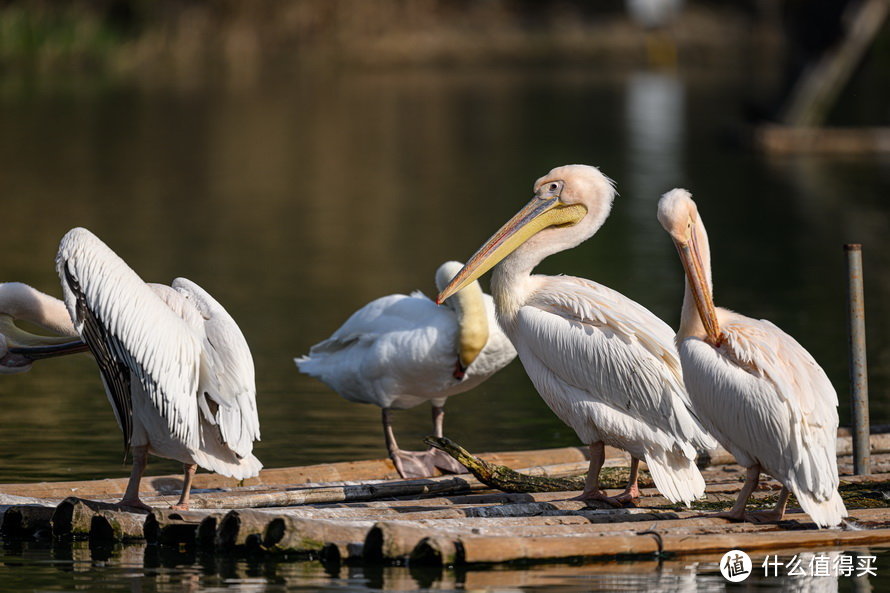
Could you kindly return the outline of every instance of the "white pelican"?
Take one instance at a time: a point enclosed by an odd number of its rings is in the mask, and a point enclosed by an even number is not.
[[[757,514],[758,519],[781,520],[790,490],[795,494],[803,509],[821,526],[837,526],[848,513],[837,491],[839,479],[836,465],[837,395],[823,370],[800,344],[769,321],[753,319],[713,305],[709,240],[694,201],[687,190],[675,189],[663,195],[658,206],[658,219],[674,241],[686,272],[685,291],[677,343],[688,393],[702,422],[747,471],[746,481],[732,509],[720,515],[736,520],[744,520],[746,501],[757,485],[762,471],[784,484],[773,511]]]
[[[376,299],[355,312],[331,337],[313,346],[308,355],[294,359],[300,371],[319,379],[349,401],[380,406],[388,453],[400,475],[404,477],[424,477],[432,475],[435,467],[455,474],[466,470],[441,450],[432,449],[422,452],[402,451],[397,445],[390,422],[390,410],[410,408],[430,400],[436,437],[443,437],[444,405],[447,397],[464,392],[478,385],[513,360],[517,352],[497,324],[492,300],[476,282],[463,289],[441,307],[418,291],[410,295],[394,294]],[[436,287],[443,288],[463,266],[458,262],[445,262],[436,271]]]
[[[132,473],[120,506],[150,508],[139,500],[139,484],[149,453],[184,463],[184,482],[180,500],[173,508],[188,508],[190,485],[197,465],[239,480],[255,476],[263,466],[252,453],[253,441],[260,437],[255,397],[254,367],[249,348],[238,326],[218,302],[193,282],[180,277],[169,286],[144,283],[128,265],[88,230],[76,227],[62,238],[56,262],[67,308],[74,328],[97,359],[106,392],[123,433],[125,448],[133,453]]]
[[[695,464],[698,449],[710,449],[716,444],[703,430],[690,409],[673,340],[675,332],[647,309],[613,290],[583,278],[531,275],[533,268],[547,256],[575,246],[593,235],[607,219],[615,194],[612,182],[597,169],[583,164],[555,168],[534,184],[535,197],[483,245],[439,296],[440,302],[493,267],[492,288],[500,323],[512,341],[531,380],[548,405],[590,448],[590,468],[581,499],[600,499],[616,505],[631,501],[639,495],[637,480],[639,459],[645,459],[657,488],[671,501],[689,503],[704,494],[705,483]],[[604,460],[604,443],[627,450],[632,457],[631,476],[625,492],[610,499],[599,489],[598,476]]]
[[[35,360],[72,353],[86,351],[87,347],[80,339],[72,324],[66,308],[63,302],[22,283],[9,282],[0,284],[0,374],[22,373],[29,370]],[[56,335],[54,336],[39,335],[24,330],[14,323],[18,320],[25,321],[36,325]]]

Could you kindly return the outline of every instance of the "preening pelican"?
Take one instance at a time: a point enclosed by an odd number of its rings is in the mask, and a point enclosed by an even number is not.
[[[240,480],[255,476],[263,466],[252,453],[253,442],[261,437],[255,399],[254,367],[249,348],[238,326],[218,302],[196,284],[180,277],[169,286],[144,283],[131,268],[91,232],[76,227],[62,238],[56,262],[64,294],[64,301],[75,329],[96,358],[109,400],[123,434],[125,448],[132,452],[133,468],[121,506],[148,508],[139,498],[139,484],[149,453],[180,461],[184,467],[184,483],[180,500],[173,508],[188,508],[191,481],[197,466]]]
[[[81,340],[73,326],[64,303],[25,284],[14,282],[0,283],[0,374],[9,374],[25,372],[30,369],[34,361],[45,358],[86,351],[87,347]],[[18,320],[30,322],[56,335],[53,336],[39,335],[24,330],[14,323]]]
[[[308,356],[294,359],[300,371],[319,379],[349,401],[373,404],[381,407],[387,450],[400,475],[404,477],[424,477],[432,475],[434,468],[456,473],[466,471],[450,457],[436,449],[420,452],[403,451],[397,445],[390,422],[390,410],[408,408],[431,401],[435,436],[443,436],[444,405],[447,398],[475,387],[513,360],[517,352],[497,325],[492,298],[484,294],[478,282],[473,282],[440,307],[417,290],[410,295],[394,294],[374,300],[357,311],[329,338],[312,347]],[[445,262],[436,272],[437,288],[442,289],[463,265],[457,262]]]
[[[607,218],[615,195],[612,183],[596,168],[583,165],[570,165],[554,169],[534,184],[534,198],[495,234],[472,257],[438,298],[440,302],[493,267],[492,288],[500,324],[512,341],[531,380],[548,405],[590,448],[590,467],[582,499],[601,499],[618,506],[639,496],[637,481],[639,459],[645,459],[658,489],[671,501],[689,503],[704,494],[705,483],[695,464],[698,449],[711,449],[715,444],[691,412],[670,327],[645,308],[613,290],[583,278],[531,275],[533,268],[547,256],[575,246],[595,234]],[[629,451],[632,458],[631,476],[625,492],[609,499],[599,488],[598,478],[604,459],[604,443]]]
[[[757,485],[762,471],[784,484],[774,511],[759,514],[759,518],[779,520],[783,517],[790,489],[804,509],[820,527],[838,525],[847,512],[837,490],[839,481],[836,463],[837,395],[825,373],[808,352],[790,336],[768,321],[752,319],[714,305],[708,237],[694,201],[686,190],[675,189],[663,195],[658,206],[658,219],[674,241],[685,269],[685,291],[677,343],[688,392],[701,421],[747,471],[746,481],[732,510],[721,515],[737,520],[744,520],[746,501]]]

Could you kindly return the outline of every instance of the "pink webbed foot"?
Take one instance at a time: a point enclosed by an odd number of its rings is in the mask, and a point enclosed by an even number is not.
[[[427,478],[437,475],[437,469],[445,473],[467,473],[465,468],[444,452],[434,449],[424,451],[408,451],[400,450],[392,455],[391,458],[397,470],[402,477],[407,479],[414,478]]]
[[[134,509],[148,511],[152,511],[153,508],[140,500],[139,498],[131,499],[124,498],[119,502],[115,505],[123,510],[129,510]]]
[[[617,497],[610,497],[606,495],[604,491],[596,490],[598,491],[584,491],[579,495],[566,500],[590,502],[601,502],[612,508],[620,508],[624,505],[616,500]]]

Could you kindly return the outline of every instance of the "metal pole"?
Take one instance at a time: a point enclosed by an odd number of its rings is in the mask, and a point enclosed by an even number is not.
[[[853,429],[853,447],[854,475],[865,475],[870,473],[869,417],[864,307],[862,261],[860,244],[848,244],[843,247],[847,255],[848,278],[848,322],[850,357],[849,370],[851,390],[851,406]]]

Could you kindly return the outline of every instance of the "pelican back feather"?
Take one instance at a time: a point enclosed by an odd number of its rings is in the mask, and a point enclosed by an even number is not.
[[[199,380],[201,343],[194,333],[184,325],[180,317],[120,258],[98,238],[86,229],[76,228],[68,232],[61,241],[56,261],[66,305],[75,327],[95,356],[108,394],[128,446],[132,435],[132,400],[130,381],[137,381],[165,421],[172,437],[193,450],[200,446],[196,392]]]

